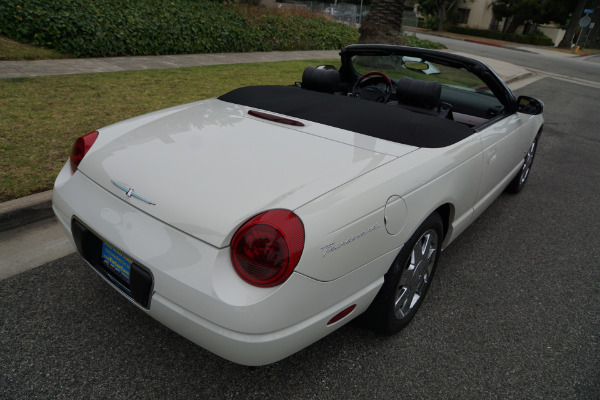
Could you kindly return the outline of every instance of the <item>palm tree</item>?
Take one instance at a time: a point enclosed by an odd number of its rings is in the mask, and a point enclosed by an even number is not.
[[[404,9],[404,0],[371,0],[371,7],[369,12],[362,22],[359,32],[360,34],[359,43],[394,44],[403,44],[402,33],[402,17]]]

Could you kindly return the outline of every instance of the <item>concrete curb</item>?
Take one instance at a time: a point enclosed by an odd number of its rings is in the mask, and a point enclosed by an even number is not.
[[[496,43],[492,43],[478,40],[468,39],[463,39],[464,41],[469,42],[486,45],[498,47],[504,47],[504,45]]]
[[[514,82],[528,78],[535,75],[534,73],[528,71],[526,72],[521,74],[517,76],[515,76],[506,80],[505,81],[506,84],[509,85]]]
[[[434,36],[461,41],[463,41],[496,47],[513,48],[514,43],[510,43],[504,44],[494,43],[483,40],[466,38],[464,37],[457,37],[449,35],[444,35],[433,31],[429,32],[416,32],[418,33],[422,33],[427,35]]]
[[[22,198],[0,203],[0,232],[4,232],[13,229],[52,217],[54,214],[52,208],[52,190],[27,196]]]
[[[474,39],[467,37],[461,37],[449,36],[438,33],[432,32],[416,32],[434,36],[461,41],[496,47],[499,47],[512,50],[526,52],[536,54],[540,54],[533,50],[533,49],[539,46],[537,46],[524,43],[509,42],[501,43],[495,43],[487,41],[483,39]],[[572,57],[581,56],[587,56],[590,54],[584,53],[580,54],[573,54]],[[525,49],[524,47],[530,47],[532,50]],[[554,52],[559,53],[559,50]],[[547,50],[550,51],[555,51],[553,50]]]

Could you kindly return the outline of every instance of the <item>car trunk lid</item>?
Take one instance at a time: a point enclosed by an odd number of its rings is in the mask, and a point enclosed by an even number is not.
[[[396,158],[398,154],[392,155],[375,151],[376,143],[351,133],[347,144],[339,141],[345,131],[305,121],[303,127],[281,124],[250,116],[245,108],[213,99],[141,117],[100,130],[100,139],[80,164],[80,171],[101,186],[135,207],[176,228],[217,247],[227,246],[235,230],[247,219],[265,210],[276,208],[294,209],[347,182]],[[404,145],[402,152],[409,152],[415,149]]]

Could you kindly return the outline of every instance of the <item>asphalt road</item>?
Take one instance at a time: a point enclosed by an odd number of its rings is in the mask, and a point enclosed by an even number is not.
[[[600,55],[581,57],[566,55],[549,51],[549,54],[537,54],[525,51],[529,46],[525,45],[514,44],[513,47],[518,47],[524,50],[515,50],[511,48],[507,48],[483,45],[455,39],[419,33],[417,37],[442,43],[452,50],[464,52],[471,54],[504,61],[513,64],[532,69],[544,71],[580,79],[600,82]]]
[[[503,195],[443,253],[436,278],[420,312],[407,329],[394,336],[381,336],[370,331],[361,321],[355,321],[304,350],[276,364],[254,369],[236,365],[217,357],[168,330],[144,314],[101,281],[75,254],[0,282],[0,397],[9,399],[62,398],[103,398],[346,399],[405,398],[598,399],[600,392],[600,252],[598,248],[600,183],[599,89],[545,77],[517,92],[544,99],[546,124],[529,182],[520,195]]]

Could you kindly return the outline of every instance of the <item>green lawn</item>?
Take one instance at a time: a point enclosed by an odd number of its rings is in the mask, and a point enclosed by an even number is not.
[[[56,176],[68,158],[73,141],[83,134],[121,120],[152,111],[180,104],[217,96],[238,87],[262,84],[291,84],[300,80],[304,69],[307,65],[333,64],[339,67],[339,60],[304,60],[283,62],[225,65],[175,69],[89,74],[28,78],[0,79],[0,165],[0,202],[51,189]]]
[[[20,43],[16,41],[0,36],[0,60],[31,60],[54,59],[66,58],[67,56],[59,53],[53,50],[27,44]]]

